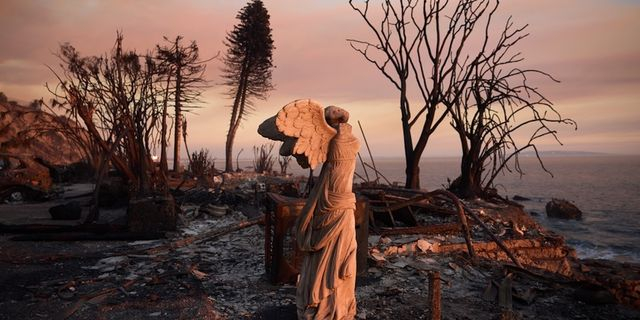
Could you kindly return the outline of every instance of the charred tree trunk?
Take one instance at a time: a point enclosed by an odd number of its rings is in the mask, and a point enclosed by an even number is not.
[[[416,161],[415,154],[410,155],[412,156],[406,158],[406,171],[405,169],[406,176],[406,180],[405,187],[408,189],[420,189],[420,172],[419,161]]]
[[[480,135],[483,131],[466,134],[467,130],[464,129],[465,124],[461,121],[459,117],[454,117],[454,128],[458,134],[460,140],[462,155],[460,165],[460,176],[454,180],[449,189],[458,196],[462,198],[469,199],[484,196],[484,191],[482,185],[482,176],[484,168],[484,162],[481,158],[481,154],[482,140]],[[483,127],[483,122],[480,118],[478,125]],[[456,114],[462,112],[458,108]],[[480,114],[484,109],[480,107]]]
[[[245,63],[240,76],[240,83],[234,99],[234,103],[230,121],[230,125],[226,141],[225,150],[225,172],[233,172],[233,145],[236,133],[244,113],[244,104],[246,100],[248,69],[247,63]]]
[[[169,87],[170,85],[171,77],[167,76],[166,88],[165,95],[163,103],[163,108],[162,115],[160,145],[161,150],[160,163],[161,173],[165,179],[168,173],[167,148],[167,127],[168,105]]]
[[[413,146],[413,139],[411,133],[409,102],[406,95],[407,87],[406,80],[401,78],[400,85],[400,103],[402,127],[405,156],[405,178],[406,176],[405,184],[405,188],[412,189],[419,189],[420,187],[419,160],[420,156],[416,157],[416,153]]]
[[[467,154],[462,157],[461,164],[461,172],[459,177],[454,182],[451,187],[453,192],[462,198],[468,199],[483,196],[483,189],[481,185],[482,179],[482,167],[478,156],[473,154]]]
[[[181,92],[182,88],[182,83],[181,70],[179,65],[176,71],[175,106],[175,118],[174,147],[174,154],[173,171],[176,173],[182,173],[182,168],[180,158],[180,148],[183,128],[181,104],[180,98],[182,94]]]
[[[185,145],[185,149],[187,154],[187,157],[189,165],[193,164],[192,163],[192,159],[191,154],[188,147],[187,138],[187,123],[186,119],[183,118],[183,141]]]

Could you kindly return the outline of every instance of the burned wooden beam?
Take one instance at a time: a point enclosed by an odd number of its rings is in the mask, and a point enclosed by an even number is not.
[[[122,232],[127,230],[127,226],[123,224],[91,224],[69,225],[59,225],[37,224],[11,225],[0,224],[0,233],[24,234],[39,233],[55,233],[78,232],[91,232],[95,233],[116,232]]]
[[[436,271],[429,273],[428,297],[430,308],[430,312],[429,312],[431,320],[441,320],[441,295],[440,272]]]
[[[264,222],[264,216],[261,215],[253,219],[241,221],[233,225],[194,236],[192,236],[177,240],[164,245],[145,250],[144,251],[148,254],[156,254],[160,252],[172,250],[189,245],[208,241],[212,241],[224,235],[249,227]]]
[[[15,236],[9,239],[13,241],[127,241],[150,240],[160,239],[165,237],[164,232],[115,232],[99,233],[77,232],[62,232],[60,233],[32,234]]]
[[[395,211],[409,206],[414,205],[429,198],[431,196],[427,195],[421,195],[409,199],[403,200],[397,199],[397,197],[394,199],[388,199],[391,200],[399,200],[399,203],[392,205],[389,206],[383,209],[384,208],[374,208],[373,210],[377,212],[391,210],[391,211]],[[387,195],[384,196],[387,197]]]
[[[502,240],[497,237],[476,214],[465,205],[463,206],[467,214],[469,214],[482,228],[496,243],[514,263],[517,267],[524,268],[519,261],[507,247]]]
[[[467,247],[468,252],[470,256],[473,260],[476,256],[471,238],[470,231],[464,209],[463,205],[459,198],[452,193],[448,191],[444,190],[437,190],[427,193],[430,195],[442,195],[450,199],[454,204],[457,209],[458,216],[459,218],[462,231]]]

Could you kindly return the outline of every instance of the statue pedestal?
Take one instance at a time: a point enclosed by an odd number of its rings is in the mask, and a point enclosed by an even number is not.
[[[267,209],[265,216],[265,269],[272,283],[286,283],[295,284],[303,257],[301,252],[297,250],[295,238],[292,233],[296,220],[307,199],[286,197],[273,193],[268,193],[265,201]],[[367,198],[357,198],[355,214],[357,248],[357,273],[359,274],[367,270],[369,210]]]

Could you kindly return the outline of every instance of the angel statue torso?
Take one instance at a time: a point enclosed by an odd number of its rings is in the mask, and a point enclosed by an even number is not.
[[[312,167],[324,161],[318,181],[311,191],[306,204],[296,222],[296,239],[299,250],[305,253],[297,286],[297,314],[299,319],[354,319],[356,311],[355,290],[356,267],[355,198],[352,187],[356,156],[359,149],[359,142],[351,132],[351,126],[347,124],[348,114],[345,110],[335,107],[329,107],[323,111],[318,104],[310,100],[297,100],[284,107],[275,121],[278,132],[283,133],[285,137],[279,136],[268,128],[270,119],[261,125],[259,131],[262,135],[273,139],[284,140],[280,153],[295,155],[302,167]],[[321,138],[319,143],[307,137],[309,130],[305,131],[307,118],[315,127],[313,133]],[[287,126],[297,128],[301,130],[288,130]],[[295,116],[300,122],[289,119]],[[314,116],[308,116],[309,109]],[[321,154],[313,154],[319,150]],[[282,112],[288,113],[281,117]]]

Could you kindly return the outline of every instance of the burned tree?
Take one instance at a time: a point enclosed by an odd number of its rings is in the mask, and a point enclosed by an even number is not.
[[[193,107],[197,103],[202,92],[208,86],[204,76],[207,62],[212,59],[201,60],[199,56],[199,48],[194,40],[187,46],[181,45],[182,36],[178,36],[173,40],[169,40],[166,36],[164,40],[170,44],[162,47],[158,45],[156,57],[159,61],[159,66],[164,79],[164,92],[161,122],[161,137],[168,137],[167,110],[169,102],[173,102],[174,116],[173,172],[178,173],[182,171],[180,158],[181,140],[186,133],[185,131],[183,111]],[[161,152],[160,163],[165,175],[167,171],[167,157],[166,150],[167,140],[162,138],[160,148]]]
[[[253,166],[254,164],[254,169],[256,173],[271,173],[272,171],[275,160],[273,155],[271,153],[275,144],[271,143],[269,144],[264,144],[259,147],[255,146],[253,147],[254,155]]]
[[[207,186],[213,186],[213,176],[218,172],[215,168],[215,158],[211,157],[208,149],[200,149],[200,150],[191,154],[190,159],[189,166],[189,170],[192,175],[198,179],[198,183]]]
[[[509,159],[515,159],[515,170],[520,172],[517,156],[521,151],[531,148],[538,152],[533,141],[545,136],[556,136],[556,132],[547,126],[551,123],[575,124],[572,120],[562,118],[552,105],[538,90],[527,83],[528,76],[535,75],[550,76],[540,71],[519,69],[516,64],[521,61],[519,54],[511,54],[510,49],[524,37],[524,28],[514,28],[510,19],[498,34],[498,41],[491,46],[492,21],[500,4],[499,0],[465,0],[451,1],[423,0],[382,1],[381,12],[372,12],[367,0],[361,7],[350,2],[352,7],[363,19],[374,36],[372,41],[350,40],[351,46],[379,69],[398,91],[406,161],[406,188],[419,188],[419,160],[433,132],[451,114],[452,125],[460,137],[462,152],[461,175],[451,188],[463,196],[477,196],[489,187],[499,172],[508,168]],[[512,133],[522,131],[531,125],[537,125],[526,144],[518,145]],[[422,126],[414,144],[412,129],[418,122]],[[487,163],[493,163],[486,177],[481,178]],[[417,112],[412,114],[412,100],[418,100]]]
[[[449,1],[425,0],[404,0],[394,1],[388,0],[381,3],[379,12],[372,9],[368,0],[359,6],[350,1],[351,6],[365,22],[373,37],[373,41],[349,40],[351,46],[369,62],[373,64],[398,91],[404,145],[406,168],[406,188],[419,188],[419,162],[431,136],[446,118],[461,97],[473,76],[468,65],[477,64],[485,54],[486,47],[478,47],[474,42],[474,36],[482,32],[488,33],[481,24],[482,19],[491,19],[491,14],[495,8],[489,0],[467,0]]]
[[[277,158],[279,166],[280,166],[280,174],[286,177],[288,168],[289,168],[290,162],[292,159],[292,157],[290,156],[278,156]]]
[[[450,92],[456,92],[457,75],[455,71],[464,58],[461,51],[465,44],[468,30],[457,26],[460,13],[450,19],[445,18],[442,6],[448,5],[435,0],[431,1],[408,0],[394,1],[388,0],[381,3],[380,12],[372,10],[368,0],[359,6],[350,1],[351,7],[358,13],[372,33],[373,40],[348,40],[353,48],[369,62],[373,64],[398,91],[400,115],[402,126],[406,171],[405,188],[420,188],[420,160],[431,136],[447,116],[449,109],[443,102],[443,96]],[[417,130],[417,142],[411,131],[417,125],[422,127]]]
[[[253,0],[240,10],[237,17],[240,21],[226,37],[227,52],[224,58],[225,67],[223,69],[223,84],[229,87],[228,95],[233,99],[232,110],[225,148],[225,171],[229,172],[233,171],[233,145],[236,134],[241,122],[253,108],[254,99],[266,99],[268,92],[273,89],[271,77],[273,67],[272,58],[272,52],[274,48],[269,20],[270,16],[262,1],[258,0]]]
[[[492,37],[489,33],[493,9],[485,21],[483,49],[481,57],[469,64],[467,70],[470,75],[468,83],[464,88],[464,93],[453,105],[451,110],[452,126],[458,134],[462,151],[460,176],[450,185],[450,190],[465,198],[492,196],[494,179],[504,170],[513,171],[523,174],[517,156],[524,150],[532,149],[543,169],[548,172],[541,159],[534,142],[549,135],[559,143],[556,131],[549,126],[554,124],[577,125],[573,120],[564,118],[560,115],[549,100],[535,87],[530,84],[532,80],[541,77],[556,81],[547,73],[534,69],[523,69],[518,66],[524,59],[519,52],[513,52],[513,48],[528,35],[525,31],[527,25],[517,28],[509,17],[493,46],[488,43]],[[526,138],[517,139],[519,135],[526,135]],[[499,1],[493,5],[497,8]],[[509,164],[513,160],[511,168]]]
[[[152,56],[124,50],[122,44],[123,36],[118,34],[114,47],[107,55],[82,57],[75,48],[69,44],[62,45],[59,54],[61,72],[54,72],[59,81],[58,85],[49,89],[54,95],[55,106],[61,108],[65,115],[86,131],[91,142],[96,145],[100,160],[96,193],[97,200],[100,182],[110,163],[123,175],[130,192],[130,199],[138,199],[158,195],[165,198],[161,202],[167,205],[154,212],[167,213],[169,219],[174,218],[172,201],[168,195],[166,181],[160,177],[151,159],[151,147],[159,138],[157,127],[160,114],[158,79],[158,68]],[[133,213],[145,211],[134,207],[130,201],[129,214],[130,222]]]

